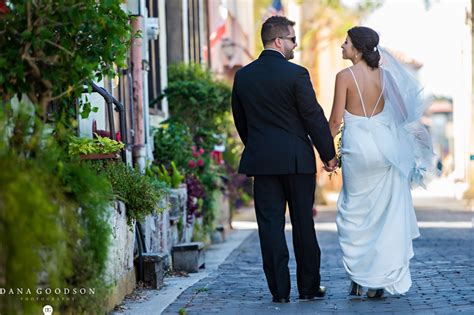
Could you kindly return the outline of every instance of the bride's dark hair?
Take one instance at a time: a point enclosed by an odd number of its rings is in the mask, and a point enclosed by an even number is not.
[[[379,68],[380,54],[377,46],[379,42],[379,36],[373,29],[366,27],[361,26],[357,26],[350,29],[347,33],[350,38],[353,45],[362,55],[362,59],[372,68]]]

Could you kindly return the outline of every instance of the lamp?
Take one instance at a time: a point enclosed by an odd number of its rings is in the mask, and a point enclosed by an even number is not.
[[[141,13],[142,0],[127,0],[126,3],[126,10],[130,16],[139,16],[143,15]]]
[[[236,45],[230,38],[223,38],[222,41],[221,47],[229,62],[233,57],[234,55],[234,49]]]

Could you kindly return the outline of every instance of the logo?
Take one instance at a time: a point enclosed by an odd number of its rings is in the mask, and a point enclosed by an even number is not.
[[[45,305],[43,308],[43,314],[46,315],[52,315],[53,313],[53,307],[49,305]]]

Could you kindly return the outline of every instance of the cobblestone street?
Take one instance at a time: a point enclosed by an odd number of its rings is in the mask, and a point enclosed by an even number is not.
[[[187,289],[165,310],[163,314],[176,314],[185,310],[187,314],[208,314],[212,313],[227,314],[315,314],[322,313],[353,314],[382,313],[405,314],[431,314],[474,313],[474,277],[472,212],[460,209],[445,210],[422,207],[417,209],[417,216],[420,227],[421,237],[414,241],[415,256],[411,261],[411,268],[413,284],[409,292],[404,296],[387,296],[381,300],[370,300],[365,297],[348,297],[349,281],[341,262],[341,252],[338,245],[335,227],[335,211],[330,209],[321,210],[316,219],[317,225],[317,234],[322,253],[321,267],[322,285],[327,287],[328,293],[325,299],[308,302],[298,302],[297,297],[295,263],[291,242],[291,231],[286,232],[288,246],[290,251],[290,269],[292,281],[291,303],[287,304],[272,303],[263,272],[258,235],[256,230],[236,249],[216,271]]]

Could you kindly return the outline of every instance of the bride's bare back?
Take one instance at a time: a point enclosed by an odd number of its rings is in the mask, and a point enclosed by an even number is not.
[[[335,135],[340,125],[344,114],[345,109],[351,114],[364,117],[370,117],[379,113],[384,109],[384,99],[382,93],[383,80],[380,67],[373,69],[368,66],[364,62],[360,62],[352,67],[344,69],[337,74],[333,107],[331,114],[330,121],[331,134]],[[361,101],[361,96],[365,106],[365,113]],[[360,97],[356,86],[358,85],[361,95]]]
[[[359,63],[351,68],[357,81],[361,94],[363,100],[365,105],[366,115],[365,114],[357,89],[356,82],[350,73],[350,69],[345,69],[349,74],[343,77],[350,82],[346,82],[347,89],[347,93],[345,105],[345,109],[353,115],[363,116],[369,116],[378,114],[383,110],[384,104],[383,96],[379,99],[382,91],[381,72],[380,68],[372,69],[363,63]],[[378,105],[376,105],[378,100],[379,100]]]

